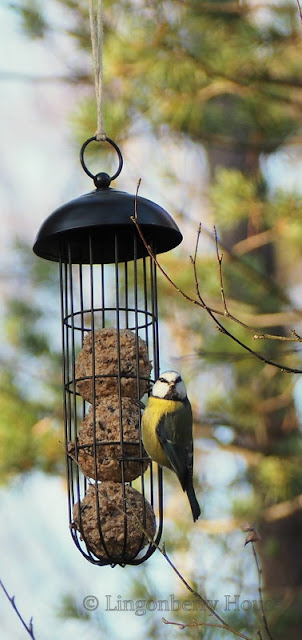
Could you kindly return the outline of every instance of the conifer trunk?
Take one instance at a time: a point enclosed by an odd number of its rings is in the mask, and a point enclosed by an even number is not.
[[[261,541],[258,546],[260,553],[263,571],[264,599],[272,598],[270,610],[268,616],[273,637],[279,640],[283,637],[293,640],[301,640],[302,618],[302,553],[300,552],[302,536],[302,512],[299,508],[279,519],[269,519],[266,515],[263,507],[264,517],[260,519],[259,526]],[[259,154],[246,152],[237,148],[224,148],[210,147],[208,153],[211,179],[214,179],[215,171],[218,166],[233,169],[237,169],[250,176],[259,172]],[[271,449],[282,448],[286,435],[298,429],[298,422],[292,397],[283,411],[275,410],[265,416],[266,429],[271,441]],[[277,266],[274,244],[268,244],[257,251],[266,275],[277,279]],[[246,220],[223,235],[223,242],[230,250],[238,242],[247,238],[253,231]],[[262,453],[270,453],[270,443],[269,443]],[[233,291],[233,297],[240,299],[240,295]],[[215,223],[219,229],[219,220],[215,220]],[[236,380],[236,367],[233,373]],[[269,397],[266,392],[265,398]],[[255,366],[255,376],[257,370]]]

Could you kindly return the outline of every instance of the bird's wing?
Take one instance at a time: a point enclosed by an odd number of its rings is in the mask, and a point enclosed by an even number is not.
[[[156,430],[159,440],[169,461],[179,480],[184,491],[186,491],[188,474],[192,474],[193,460],[193,443],[184,443],[176,442],[174,437],[174,418],[170,417],[168,413],[159,420]]]

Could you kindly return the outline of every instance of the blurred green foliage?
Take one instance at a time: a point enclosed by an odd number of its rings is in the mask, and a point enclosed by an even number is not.
[[[59,310],[55,312],[58,297],[57,286],[57,271],[54,265],[34,258],[31,249],[20,241],[13,247],[15,259],[10,275],[14,280],[14,285],[7,299],[3,321],[3,338],[1,356],[2,371],[0,381],[0,429],[1,433],[0,466],[0,483],[6,483],[17,474],[28,472],[35,468],[52,473],[62,473],[64,468],[64,458],[61,401],[62,394],[60,382],[61,377],[60,366],[61,360],[60,341],[56,341],[54,332],[51,326],[50,311],[54,322],[59,322]]]
[[[209,306],[221,312],[217,317],[239,339],[271,360],[294,367],[300,366],[299,340],[291,342],[274,339],[254,339],[255,333],[270,333],[283,338],[293,337],[290,330],[302,331],[301,313],[291,288],[301,288],[300,261],[302,239],[301,194],[278,189],[272,192],[266,182],[261,160],[286,145],[300,144],[302,91],[301,63],[302,49],[301,27],[295,3],[284,2],[261,5],[234,1],[149,2],[125,0],[104,3],[105,28],[104,79],[106,90],[105,117],[106,129],[117,142],[146,131],[175,143],[185,138],[204,146],[208,153],[210,181],[207,194],[223,252],[222,272],[225,292],[230,312],[242,319],[252,330],[224,317],[216,249],[203,253],[201,238],[197,262],[197,270],[201,295]],[[211,416],[215,413],[215,426],[228,424],[230,437],[225,449],[241,454],[247,463],[239,482],[248,484],[250,493],[233,502],[234,513],[266,523],[266,508],[302,494],[301,451],[301,407],[294,390],[295,379],[281,370],[259,361],[219,331],[204,310],[187,302],[161,277],[160,286],[160,311],[172,338],[180,347],[184,356],[195,354],[194,365],[183,365],[189,377],[196,418],[196,444],[202,448],[204,427],[218,447]],[[43,406],[46,417],[60,416],[58,397],[58,345],[52,344],[51,332],[47,328],[47,304],[43,287],[53,295],[53,269],[42,262],[31,267],[29,258],[22,254],[27,266],[25,295],[8,301],[6,333],[14,361],[8,357],[5,366],[1,428],[9,450],[2,460],[7,473],[20,472],[35,466],[55,471],[61,459],[42,420],[43,408],[36,405],[18,367],[24,356],[36,370],[44,372]],[[72,82],[76,74],[92,89],[75,107],[71,117],[72,127],[81,141],[95,130],[95,103],[93,82],[87,71],[90,54],[87,1],[53,0],[53,4],[64,10],[66,30],[83,56],[83,67],[70,70]],[[163,256],[161,263],[178,286],[192,296],[197,296],[190,257],[180,249],[173,255]],[[44,7],[32,0],[26,0],[17,5],[22,25],[30,37],[43,37],[47,44],[52,25],[46,24]],[[205,384],[209,372],[216,381],[204,402],[200,406],[200,385]],[[290,545],[290,523],[278,540],[279,553]],[[196,474],[202,486],[202,456],[196,458]],[[264,562],[269,562],[266,540],[262,547]],[[297,549],[292,548],[292,569],[297,563]],[[275,615],[276,630],[284,623]],[[193,255],[196,232],[191,229]],[[290,619],[286,617],[287,635],[290,636]],[[185,527],[178,548],[184,543]],[[277,554],[276,583],[279,579]]]

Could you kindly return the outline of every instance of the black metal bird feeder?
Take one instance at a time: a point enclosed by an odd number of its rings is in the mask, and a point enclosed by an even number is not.
[[[38,233],[33,249],[38,256],[59,263],[62,325],[65,439],[68,487],[69,521],[73,540],[86,559],[95,564],[110,566],[142,563],[154,552],[161,536],[163,520],[162,470],[148,459],[141,440],[141,407],[143,396],[150,391],[151,383],[159,376],[159,345],[156,267],[131,217],[135,214],[144,239],[155,255],[170,250],[181,242],[182,236],[176,224],[165,210],[149,200],[110,188],[110,182],[119,175],[123,164],[121,152],[113,140],[105,139],[118,153],[119,168],[113,177],[105,173],[91,174],[86,165],[83,152],[94,137],[85,142],[81,150],[81,163],[86,173],[93,178],[96,189],[60,207],[45,220]]]

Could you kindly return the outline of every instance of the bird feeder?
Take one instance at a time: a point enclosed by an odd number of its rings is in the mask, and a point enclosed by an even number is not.
[[[131,218],[135,215],[143,237],[155,255],[170,250],[181,242],[182,236],[176,224],[165,210],[150,200],[113,189],[109,185],[121,172],[123,160],[120,150],[112,140],[105,138],[118,153],[119,167],[112,177],[105,173],[92,174],[87,168],[84,157],[85,149],[94,138],[88,139],[82,147],[80,156],[83,169],[94,180],[95,190],[61,206],[45,220],[38,233],[33,249],[38,256],[59,263],[62,331],[65,439],[70,532],[75,543],[86,559],[95,564],[110,566],[142,563],[154,552],[161,536],[163,520],[162,470],[148,459],[141,440],[141,408],[153,382],[159,376],[159,344],[156,265]]]

